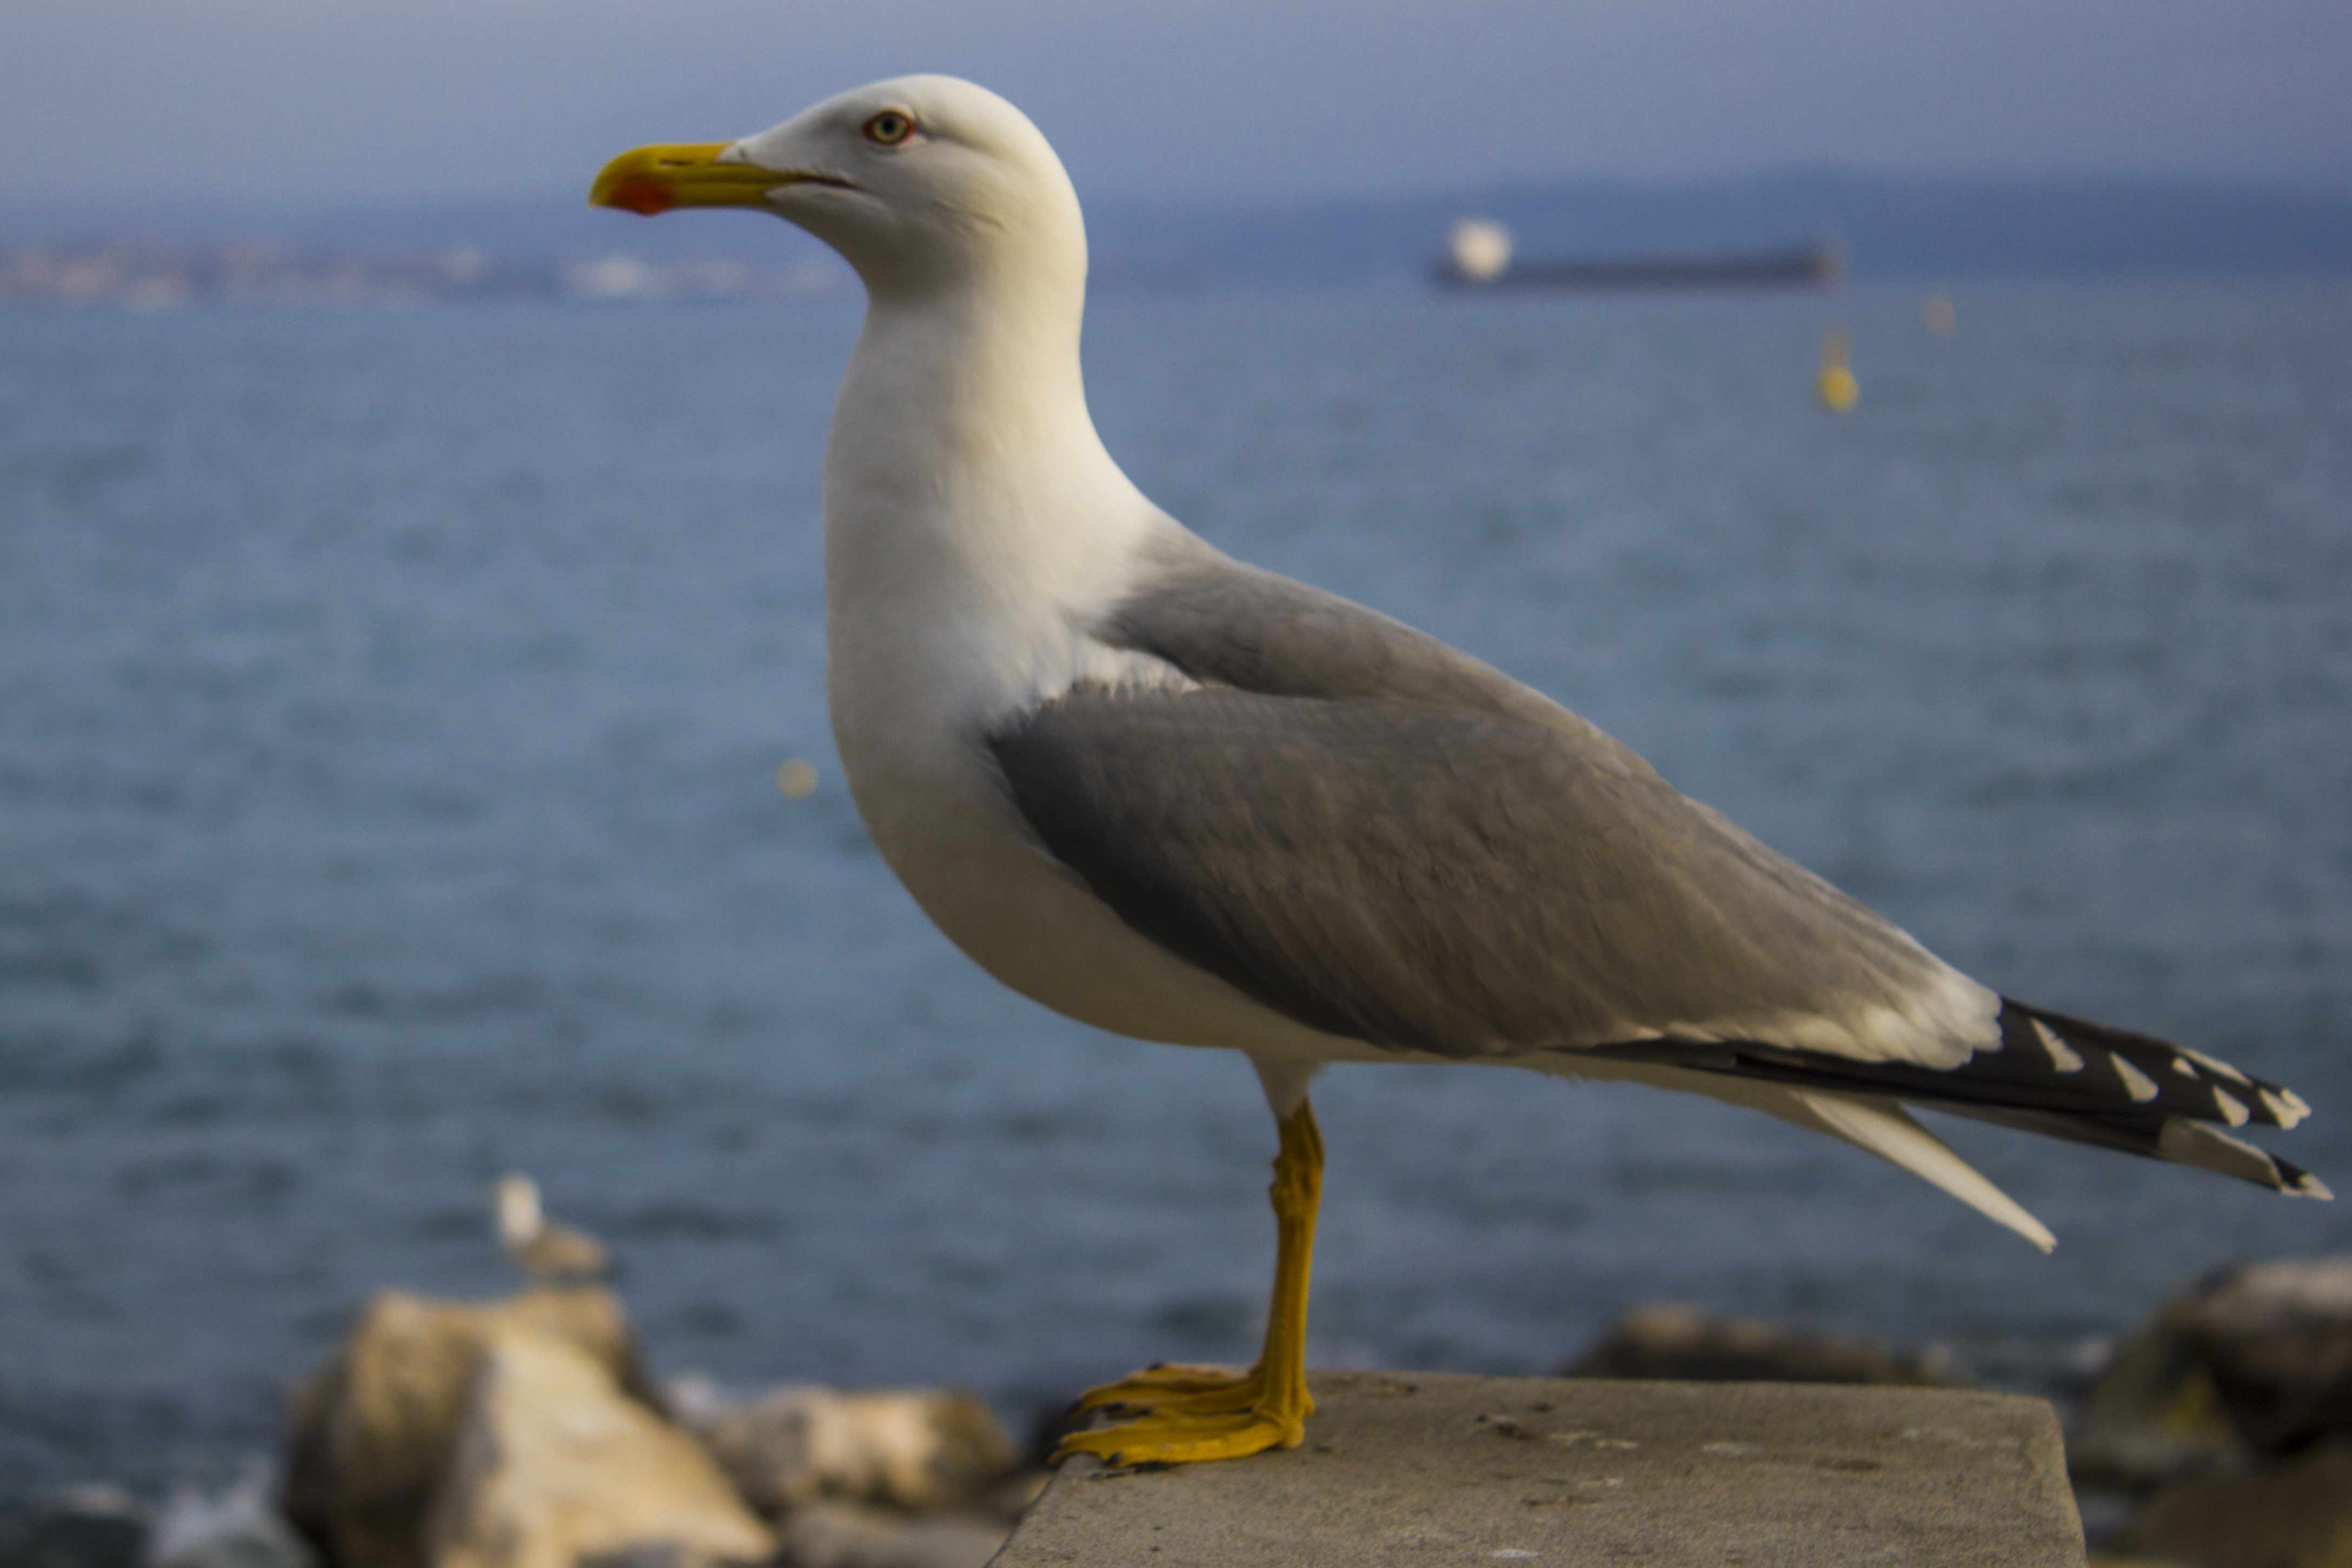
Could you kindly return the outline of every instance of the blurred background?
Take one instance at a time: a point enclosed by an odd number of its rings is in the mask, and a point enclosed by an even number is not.
[[[2302,1089],[2318,1114],[2279,1149],[2341,1184],[2352,1024],[2352,11],[2335,4],[1324,5],[673,5],[7,0],[0,19],[0,1494],[105,1478],[148,1495],[271,1447],[285,1391],[379,1286],[478,1297],[509,1288],[487,1192],[513,1169],[611,1248],[652,1361],[723,1383],[962,1384],[1016,1423],[1140,1361],[1250,1355],[1272,1250],[1262,1188],[1272,1129],[1241,1062],[1097,1037],[1003,993],[935,935],[875,855],[841,786],[824,719],[817,504],[822,437],[862,305],[848,275],[782,223],[730,214],[643,222],[582,205],[595,168],[628,145],[749,133],[842,87],[913,68],[969,74],[1023,103],[1064,153],[1091,213],[1097,268],[1086,354],[1097,423],[1142,488],[1221,547],[1418,623],[1579,708],[1704,798],[2007,993],[2194,1044]],[[2059,1388],[2173,1285],[2232,1258],[2343,1247],[2352,1218],[2178,1169],[1938,1124],[2063,1240],[2052,1258],[1865,1156],[1714,1106],[1499,1074],[1360,1068],[1318,1089],[1331,1154],[1312,1333],[1320,1364],[1549,1373],[1632,1303],[1662,1297],[1949,1352],[2002,1386]],[[1833,243],[1833,286],[1727,291],[1435,287],[1450,223],[1507,224],[1520,258],[1725,257]]]

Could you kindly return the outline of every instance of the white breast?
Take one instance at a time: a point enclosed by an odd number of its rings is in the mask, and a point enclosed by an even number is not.
[[[925,363],[951,347],[950,333],[878,313],[870,317],[837,408],[825,471],[828,690],[835,733],[854,799],[883,858],[941,931],[998,980],[1046,1006],[1106,1030],[1155,1041],[1325,1053],[1330,1044],[1165,952],[1124,923],[1038,843],[1018,814],[986,747],[986,735],[1076,683],[1190,685],[1171,665],[1097,641],[1088,631],[1129,590],[1144,541],[1175,525],[1141,496],[1100,446],[1074,379],[1047,365],[1008,379],[1022,396],[982,398]]]
[[[982,627],[953,619],[892,640],[866,626],[833,638],[829,679],[835,734],[853,795],[877,849],[925,912],[955,944],[1003,984],[1059,1013],[1121,1035],[1171,1043],[1279,1049],[1305,1032],[1205,973],[1169,954],[1127,925],[1035,839],[1014,806],[985,743],[988,722],[1013,718],[1015,707],[971,704],[971,671],[998,664],[1003,649],[971,646]],[[1078,679],[1177,683],[1185,678],[1164,665],[1080,638],[1028,663],[1024,700],[1049,695]]]

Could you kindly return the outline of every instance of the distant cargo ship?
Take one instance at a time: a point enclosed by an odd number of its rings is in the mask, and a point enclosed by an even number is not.
[[[1833,288],[1843,279],[1843,250],[1832,242],[1817,242],[1785,250],[1759,253],[1697,256],[1658,256],[1605,259],[1527,261],[1515,259],[1513,237],[1506,226],[1482,218],[1455,222],[1433,273],[1439,286],[1461,289],[1605,289],[1658,288]]]

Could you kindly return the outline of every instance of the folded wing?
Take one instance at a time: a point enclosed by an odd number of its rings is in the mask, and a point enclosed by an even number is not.
[[[1106,639],[1166,660],[1204,684],[1191,689],[1076,687],[986,736],[1013,800],[1041,842],[1132,928],[1301,1025],[1382,1048],[1445,1058],[1613,1063],[1738,1100],[1873,1148],[1948,1186],[1924,1131],[1914,1138],[1895,1102],[1933,1107],[2038,1132],[2217,1170],[2289,1193],[2325,1194],[2316,1179],[2219,1130],[2256,1123],[2291,1127],[2305,1109],[2290,1091],[2170,1044],[2010,1001],[1951,969],[1895,926],[1670,787],[1634,753],[1578,717],[1452,648],[1344,601],[1228,562],[1189,538],[1176,542],[1153,587],[1118,608]]]

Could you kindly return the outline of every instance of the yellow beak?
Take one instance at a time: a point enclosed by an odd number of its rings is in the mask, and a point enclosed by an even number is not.
[[[597,175],[589,196],[590,205],[620,208],[649,216],[680,206],[761,206],[767,191],[793,183],[799,176],[742,162],[718,162],[733,142],[695,144],[657,144],[637,148],[611,160]]]

